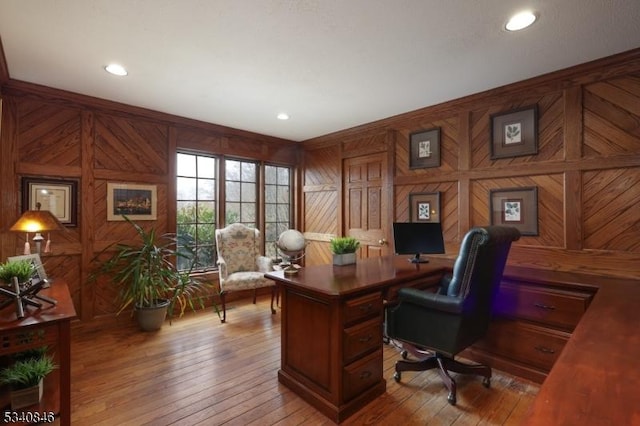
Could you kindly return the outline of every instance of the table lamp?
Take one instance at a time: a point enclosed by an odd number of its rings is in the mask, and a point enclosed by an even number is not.
[[[24,254],[31,254],[29,239],[29,233],[35,233],[33,240],[35,244],[37,254],[41,254],[41,246],[44,239],[41,233],[61,230],[65,228],[56,217],[48,210],[38,210],[29,210],[25,211],[14,225],[10,229],[10,231],[26,233],[26,240],[24,250]],[[48,236],[43,253],[50,253],[50,239]]]

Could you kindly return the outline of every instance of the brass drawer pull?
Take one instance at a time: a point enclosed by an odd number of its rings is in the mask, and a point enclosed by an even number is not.
[[[367,312],[371,310],[373,306],[370,302],[369,304],[361,306],[360,305],[360,310],[363,312]]]
[[[547,354],[555,354],[555,350],[541,346],[536,346],[535,349],[540,352]]]
[[[363,380],[370,378],[372,374],[370,371],[364,371],[360,373],[360,379]]]
[[[372,340],[372,336],[371,335],[367,335],[367,336],[359,338],[359,342],[362,343],[366,343],[371,341]]]
[[[546,310],[555,310],[556,308],[555,306],[551,305],[547,305],[540,303],[535,302],[534,305],[535,307]]]

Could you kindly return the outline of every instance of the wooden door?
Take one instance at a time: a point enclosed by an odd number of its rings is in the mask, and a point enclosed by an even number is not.
[[[344,223],[345,235],[357,238],[360,242],[359,258],[377,257],[390,254],[388,241],[389,239],[391,226],[389,209],[392,204],[393,193],[389,186],[388,165],[387,153],[378,153],[357,157],[345,159],[343,165],[344,187]]]

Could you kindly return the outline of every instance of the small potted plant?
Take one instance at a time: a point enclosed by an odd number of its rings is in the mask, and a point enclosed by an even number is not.
[[[118,314],[128,307],[133,306],[137,322],[143,331],[153,331],[160,329],[169,312],[170,317],[176,304],[180,307],[181,315],[187,306],[194,308],[193,301],[207,285],[191,277],[195,256],[183,250],[177,250],[177,239],[174,234],[158,234],[154,228],[147,231],[124,215],[125,220],[132,225],[140,241],[136,245],[116,244],[115,250],[108,259],[104,260],[90,277],[93,282],[99,275],[107,275],[111,281],[119,290],[118,297],[119,307]],[[178,270],[174,262],[177,257],[190,257],[191,265],[188,271]],[[102,252],[108,252],[111,246]],[[95,260],[101,258],[100,253]]]
[[[14,363],[0,371],[0,382],[10,386],[11,409],[15,410],[35,404],[39,403],[42,398],[43,392],[43,379],[56,368],[52,358],[46,354],[46,347],[40,350],[36,350],[23,353],[17,354]]]
[[[12,284],[13,277],[17,278],[19,284],[26,283],[33,276],[34,268],[33,263],[28,260],[20,260],[13,262],[7,262],[3,264],[0,264],[0,281],[1,281],[7,284]]]
[[[330,240],[330,248],[333,254],[333,264],[339,266],[357,263],[356,262],[356,251],[361,243],[353,237],[337,237]]]

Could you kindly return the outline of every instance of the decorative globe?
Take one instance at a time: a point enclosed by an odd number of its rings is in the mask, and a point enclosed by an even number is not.
[[[296,274],[298,266],[292,264],[292,261],[300,260],[304,255],[306,243],[305,239],[302,233],[293,229],[289,229],[280,234],[276,244],[278,248],[286,259],[282,264],[285,274]]]
[[[306,243],[305,239],[302,233],[294,229],[290,229],[283,232],[278,238],[277,245],[281,252],[286,255],[290,257],[295,257],[304,251]]]

